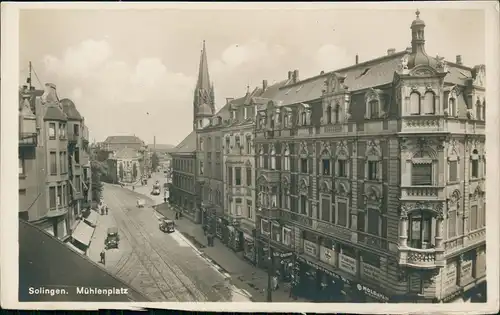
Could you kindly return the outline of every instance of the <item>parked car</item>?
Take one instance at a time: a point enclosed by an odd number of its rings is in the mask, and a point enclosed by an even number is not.
[[[151,193],[151,195],[158,196],[156,195],[160,195],[161,192],[159,188],[154,188]]]
[[[138,199],[137,202],[137,207],[139,208],[143,208],[145,205],[145,200],[143,199]]]
[[[165,219],[165,218],[160,220],[159,229],[163,232],[165,232],[170,233],[175,231],[175,223],[173,220]]]
[[[105,245],[106,249],[115,248],[117,248],[118,250],[119,244],[119,236],[117,227],[109,227],[107,231],[107,236],[105,241]]]

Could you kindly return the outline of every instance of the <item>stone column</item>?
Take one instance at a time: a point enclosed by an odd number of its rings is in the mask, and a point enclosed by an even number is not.
[[[401,216],[400,219],[400,230],[399,235],[400,233],[399,240],[399,245],[402,247],[407,247],[408,231],[408,217],[406,216]]]
[[[444,223],[444,219],[442,216],[438,216],[436,220],[438,222],[436,222],[435,241],[435,247],[441,249],[443,246],[443,235],[442,237]]]

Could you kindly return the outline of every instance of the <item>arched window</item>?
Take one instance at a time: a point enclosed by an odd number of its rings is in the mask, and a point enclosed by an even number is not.
[[[413,115],[420,115],[420,94],[416,92],[412,92],[410,96],[410,114]]]
[[[307,125],[307,114],[304,110],[301,114],[301,123],[303,126]]]
[[[427,91],[424,96],[424,114],[434,114],[435,112],[435,94],[431,91]]]
[[[264,153],[263,148],[260,148],[259,151],[259,166],[260,168],[264,168]]]
[[[472,153],[471,160],[471,177],[474,178],[478,178],[479,176],[479,159],[478,150],[476,149],[474,149]]]
[[[379,104],[378,100],[374,99],[369,102],[370,118],[379,118]]]
[[[288,148],[285,148],[283,155],[283,159],[284,161],[283,166],[284,164],[284,170],[289,171],[290,169],[290,157]]]
[[[452,97],[449,99],[449,104],[448,109],[450,117],[451,116],[457,116],[456,99]]]
[[[335,109],[335,122],[338,123],[340,122],[340,105],[338,104],[336,104]]]
[[[327,124],[331,124],[332,122],[332,109],[331,105],[328,105],[326,111],[327,120]]]
[[[274,148],[272,148],[270,154],[270,168],[273,170],[277,169],[276,168],[276,153]]]
[[[290,191],[287,185],[283,189],[283,193],[282,208],[286,210],[290,210]]]

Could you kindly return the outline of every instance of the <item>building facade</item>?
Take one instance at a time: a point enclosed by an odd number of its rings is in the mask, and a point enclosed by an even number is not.
[[[20,101],[19,162],[19,217],[33,224],[60,239],[65,240],[70,236],[73,223],[79,215],[79,209],[74,207],[75,201],[80,200],[79,196],[75,195],[72,188],[76,177],[74,169],[75,165],[71,164],[74,152],[75,144],[82,142],[81,138],[76,138],[68,124],[74,124],[74,116],[68,116],[63,103],[59,101],[55,85],[49,83],[45,85],[45,90],[37,90],[33,87],[23,86],[20,91]],[[80,192],[83,192],[83,178],[80,176]],[[90,168],[87,174],[90,178]]]
[[[130,148],[123,148],[115,153],[112,157],[108,158],[107,163],[110,177],[114,183],[135,183],[139,181],[142,176],[141,166],[142,154],[138,150]]]
[[[426,302],[448,301],[485,283],[485,135],[484,66],[466,67],[459,56],[454,63],[428,56],[425,51],[425,24],[418,15],[411,25],[412,47],[400,52],[390,49],[386,56],[360,63],[356,56],[356,65],[300,81],[296,72],[292,72],[292,82],[280,88],[280,92],[258,113],[255,134],[257,177],[257,213],[258,259],[264,264],[271,262],[282,278],[292,281],[294,293],[316,300],[330,301],[383,302],[393,301]]]
[[[112,151],[116,152],[120,150],[125,148],[129,148],[137,150],[141,150],[142,148],[146,147],[144,141],[135,136],[108,136],[105,141],[99,144],[101,150],[108,151]]]

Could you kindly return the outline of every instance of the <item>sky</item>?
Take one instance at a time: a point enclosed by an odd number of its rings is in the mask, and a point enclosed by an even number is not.
[[[410,46],[411,36],[410,24],[415,18],[416,7],[406,5],[406,9],[366,9],[236,10],[184,10],[180,9],[160,10],[96,10],[26,9],[20,11],[19,20],[20,82],[25,82],[30,60],[36,73],[33,83],[39,86],[48,82],[56,84],[59,97],[73,100],[89,128],[92,140],[101,141],[112,135],[136,135],[147,143],[152,143],[155,136],[157,143],[177,145],[192,129],[193,93],[196,81],[202,42],[206,41],[210,77],[214,84],[217,110],[224,106],[226,97],[239,97],[244,95],[248,85],[253,89],[267,79],[269,83],[286,79],[288,71],[298,69],[302,79],[353,64],[358,53],[360,62],[385,55],[390,47],[400,51]],[[479,10],[420,8],[420,18],[425,21],[426,52],[431,56],[440,55],[453,62],[456,55],[462,55],[463,63],[468,66],[485,63],[485,41],[484,12]]]

